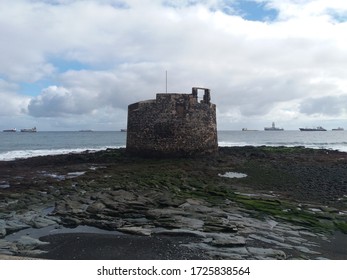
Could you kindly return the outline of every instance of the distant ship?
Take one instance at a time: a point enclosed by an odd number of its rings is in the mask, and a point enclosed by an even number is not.
[[[79,130],[79,132],[92,132],[94,131],[90,129],[87,129],[83,130]]]
[[[119,131],[123,132],[127,132],[127,129],[122,129]]]
[[[22,129],[19,131],[24,132],[37,132],[37,131],[36,127],[32,127],[34,128],[26,129]]]
[[[279,128],[275,127],[275,123],[273,122],[272,121],[272,126],[270,127],[265,127],[264,130],[267,131],[283,131],[284,129],[283,128]]]
[[[327,130],[320,126],[319,126],[315,128],[299,128],[301,132],[302,131],[327,131]]]
[[[340,127],[332,129],[332,131],[344,131],[344,128]]]
[[[17,131],[16,128],[12,128],[14,129],[6,129],[2,131],[4,132],[16,132]]]
[[[245,128],[242,128],[242,131],[258,131],[256,130],[249,129]]]

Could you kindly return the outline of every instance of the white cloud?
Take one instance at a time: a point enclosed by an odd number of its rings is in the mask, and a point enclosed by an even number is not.
[[[63,87],[51,86],[42,91],[40,95],[34,98],[32,98],[28,106],[29,113],[33,116],[38,117],[58,117],[66,115],[92,113],[95,107],[94,100],[98,99],[89,92],[85,92],[83,88],[72,91]]]
[[[347,118],[347,93],[346,95],[336,96],[324,96],[316,98],[308,98],[301,104],[300,108],[300,112],[308,115],[321,117],[326,116],[340,116],[342,115]]]
[[[251,118],[270,118],[275,111],[278,119],[308,117],[320,111],[321,101],[327,96],[333,96],[340,100],[347,94],[346,70],[347,58],[347,42],[344,38],[347,23],[341,20],[347,13],[347,1],[334,1],[256,0],[279,11],[279,19],[271,22],[248,21],[237,15],[223,12],[226,2],[220,0],[190,1],[131,0],[75,1],[62,0],[40,1],[4,1],[0,2],[0,35],[6,39],[0,46],[3,57],[0,66],[0,75],[7,84],[30,82],[51,81],[50,87],[46,85],[36,96],[27,97],[17,94],[15,89],[7,90],[6,96],[16,107],[19,101],[31,99],[27,110],[31,116],[45,118],[59,118],[59,124],[64,123],[62,119],[80,115],[84,118],[103,119],[112,112],[126,119],[126,106],[136,101],[155,97],[155,93],[165,91],[165,71],[168,71],[169,92],[189,92],[192,86],[204,86],[212,89],[212,102],[217,103],[219,118],[229,118],[235,123]],[[69,64],[78,63],[82,69],[68,70]],[[345,118],[345,111],[341,109],[335,117]],[[327,107],[319,117],[323,118],[330,114]],[[5,114],[11,114],[11,110],[4,110]],[[307,107],[307,101],[313,104]]]
[[[286,20],[294,18],[301,18],[306,19],[312,17],[322,17],[322,19],[329,19],[335,21],[333,15],[347,15],[347,5],[346,1],[336,0],[280,0],[282,1],[274,0],[257,0],[255,1],[266,3],[267,6],[275,9],[279,11],[279,18],[282,20]]]

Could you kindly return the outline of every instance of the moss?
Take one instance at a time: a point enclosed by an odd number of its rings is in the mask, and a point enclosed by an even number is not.
[[[296,184],[297,180],[293,174],[289,174],[284,171],[280,169],[276,165],[269,162],[259,162],[255,160],[249,160],[242,165],[237,171],[247,174],[248,176],[240,180],[240,184],[244,185],[257,186],[262,186],[263,188],[267,188],[272,189],[277,187],[275,186],[287,186],[289,187]]]
[[[16,199],[20,201],[9,206],[13,210],[27,208],[28,201],[20,199],[26,192],[32,197],[30,190],[35,194],[38,188],[42,190],[47,190],[47,197],[39,198],[45,202],[54,201],[68,195],[75,195],[77,191],[92,192],[93,196],[97,192],[122,189],[141,195],[145,193],[153,196],[164,193],[170,194],[168,200],[179,201],[189,198],[195,198],[222,207],[226,199],[239,204],[240,208],[246,209],[255,216],[261,219],[270,216],[299,225],[304,225],[317,230],[337,229],[347,233],[346,223],[339,215],[335,208],[321,208],[322,212],[314,212],[304,208],[297,209],[297,202],[289,201],[290,197],[302,201],[307,198],[312,199],[312,187],[325,182],[313,181],[309,184],[300,184],[302,172],[306,172],[304,177],[305,181],[317,175],[319,170],[312,175],[305,171],[307,167],[307,159],[306,155],[314,155],[318,152],[300,147],[262,147],[247,147],[221,148],[221,156],[214,159],[148,159],[128,157],[122,149],[110,150],[82,155],[80,160],[76,160],[77,164],[83,161],[78,170],[89,169],[83,176],[58,182],[44,178],[37,186],[25,188],[21,187],[10,191],[6,189],[0,190],[1,197]],[[285,194],[288,200],[263,199],[236,194],[232,191],[235,186],[254,190],[256,194],[258,189]],[[219,177],[217,173],[223,173],[232,170],[245,173],[249,176],[242,179],[232,179]],[[66,168],[58,174],[75,170],[75,166],[67,164]],[[310,192],[308,196],[302,198],[305,188]],[[317,160],[310,158],[308,163],[309,167]],[[101,167],[94,170],[87,168],[91,165]],[[328,204],[337,207],[332,199]],[[54,173],[55,169],[53,164],[50,170]],[[159,202],[153,198],[154,204]],[[34,203],[39,203],[39,201],[33,199]],[[77,188],[72,188],[73,183]],[[317,196],[320,200],[323,196]],[[324,175],[319,177],[324,179]]]
[[[245,208],[261,212],[262,213],[269,214],[274,216],[278,216],[280,217],[284,215],[283,210],[279,201],[268,200],[256,199],[252,199],[242,196],[236,196],[235,202],[236,201],[244,206]]]
[[[343,221],[336,221],[335,224],[336,228],[340,230],[342,232],[346,234],[347,234],[347,222]]]
[[[251,198],[240,195],[236,195],[234,199],[237,202],[247,209],[254,210],[254,215],[259,218],[269,215],[298,225],[307,226],[314,230],[319,231],[328,231],[332,230],[336,228],[343,229],[346,224],[339,222],[333,222],[336,217],[329,215],[329,218],[323,215],[317,215],[313,212],[311,212],[304,210],[298,210],[296,205],[287,201],[272,200],[258,199]]]
[[[303,146],[296,146],[292,147],[280,146],[275,147],[273,146],[263,146],[259,147],[259,150],[270,153],[279,153],[283,154],[283,153],[287,154],[291,154],[300,152],[309,152],[310,150],[311,149],[307,149]]]
[[[299,225],[307,226],[318,231],[324,231],[344,226],[339,220],[336,224],[335,213],[327,211],[320,213],[311,212],[304,209],[297,209],[297,203],[288,201],[272,199],[262,199],[236,194],[232,191],[233,184],[252,186],[262,186],[266,189],[273,189],[277,186],[291,186],[296,183],[295,178],[292,174],[287,174],[281,170],[274,164],[267,160],[259,162],[259,158],[250,159],[235,167],[237,171],[245,173],[249,176],[241,180],[231,180],[227,178],[222,178],[216,175],[231,168],[227,166],[210,168],[209,164],[191,159],[162,159],[158,160],[148,159],[136,159],[126,163],[110,165],[107,169],[96,170],[99,176],[91,175],[93,188],[112,186],[121,186],[127,190],[142,191],[166,192],[171,194],[170,200],[184,200],[188,198],[203,200],[214,205],[222,205],[225,199],[239,203],[240,207],[250,210],[253,215],[261,219],[271,216]],[[258,151],[265,153],[267,158],[271,153],[291,153],[302,149],[300,147],[292,148],[283,147],[276,148],[261,147]]]

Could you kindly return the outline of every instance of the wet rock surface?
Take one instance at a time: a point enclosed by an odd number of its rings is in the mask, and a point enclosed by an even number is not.
[[[0,188],[0,254],[58,259],[325,259],[347,259],[347,253],[339,249],[347,244],[347,154],[334,151],[278,147],[236,147],[232,148],[220,148],[219,155],[212,157],[184,159],[146,159],[127,156],[123,149],[109,150],[99,152],[40,157],[0,163],[0,182],[7,188]],[[68,232],[83,226],[106,230],[111,234],[95,232]],[[221,177],[229,171],[248,175],[241,178]]]

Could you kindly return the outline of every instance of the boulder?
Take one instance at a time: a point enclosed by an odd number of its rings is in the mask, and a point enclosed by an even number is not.
[[[106,207],[103,203],[99,202],[95,202],[93,203],[87,207],[86,211],[90,213],[98,213],[102,212],[105,208]]]

